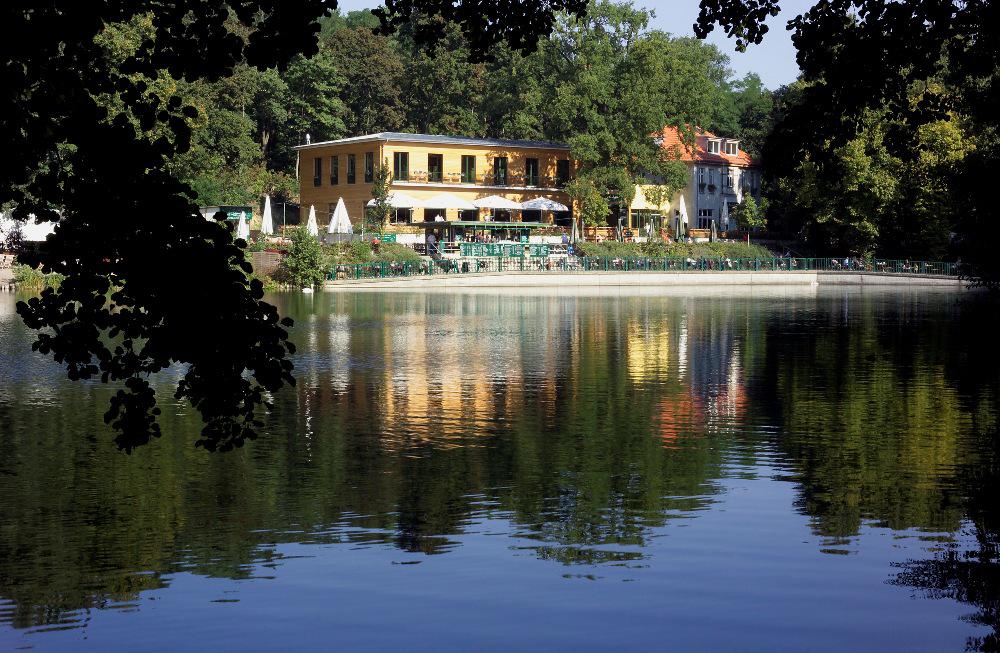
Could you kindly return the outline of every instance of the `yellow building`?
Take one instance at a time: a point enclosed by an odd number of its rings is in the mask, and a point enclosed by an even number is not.
[[[388,231],[399,230],[407,225],[437,220],[460,221],[543,223],[567,227],[571,225],[571,201],[563,189],[573,170],[568,146],[549,142],[504,140],[386,132],[297,146],[301,203],[303,207],[315,206],[320,222],[328,221],[339,198],[343,198],[352,223],[359,224],[372,197],[372,188],[377,164],[384,163],[392,172],[391,195],[394,210]],[[542,209],[521,208],[521,204],[532,200]],[[568,210],[550,210],[561,206]]]

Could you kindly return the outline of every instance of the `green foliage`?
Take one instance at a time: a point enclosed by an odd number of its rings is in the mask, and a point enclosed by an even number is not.
[[[36,268],[21,264],[13,267],[13,279],[18,289],[39,292],[46,288],[58,288],[65,278],[64,275],[56,273],[49,273],[47,274]]]
[[[289,234],[291,242],[286,254],[281,263],[280,272],[280,279],[296,287],[309,287],[322,283],[325,278],[328,265],[322,247],[316,238],[308,233],[305,228],[300,227],[290,230]]]
[[[584,256],[604,257],[639,258],[643,257],[658,258],[672,257],[697,258],[772,258],[776,255],[764,246],[737,242],[691,243],[668,243],[658,242],[636,243],[626,243],[614,241],[605,241],[601,243],[588,242],[580,243],[576,246]]]
[[[379,261],[394,262],[418,261],[422,258],[410,247],[396,243],[387,242],[379,244],[377,252],[373,251],[370,241],[354,241],[350,243],[329,245],[326,249],[328,255],[332,263],[356,264]]]
[[[375,165],[373,182],[371,192],[375,205],[366,210],[366,217],[379,233],[383,230],[391,215],[393,208],[389,203],[388,199],[391,192],[392,171],[387,162],[383,162]]]
[[[748,228],[754,230],[766,226],[766,200],[762,199],[759,205],[752,195],[747,194],[730,216],[736,220],[737,225],[741,228]]]
[[[567,184],[565,189],[567,193],[579,206],[579,216],[585,225],[592,226],[603,224],[610,210],[607,199],[596,184],[587,177],[578,177]]]

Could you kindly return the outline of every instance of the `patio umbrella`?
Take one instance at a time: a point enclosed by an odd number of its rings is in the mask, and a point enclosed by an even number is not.
[[[678,237],[682,235],[682,231],[687,232],[688,220],[686,202],[684,195],[681,193],[678,205],[678,209],[679,214],[678,219],[678,224],[677,235]]]
[[[236,237],[243,240],[248,241],[250,237],[250,229],[249,222],[247,219],[246,212],[241,212],[236,231]]]
[[[724,201],[721,212],[720,220],[721,224],[725,229],[729,229],[729,211],[728,207],[729,203]]]
[[[350,221],[343,198],[340,197],[331,218],[327,229],[327,233],[334,234],[353,234],[353,227]]]
[[[718,230],[716,221],[713,219],[710,224],[710,241],[715,242],[718,238]]]
[[[387,203],[394,208],[418,208],[427,206],[426,202],[419,200],[401,192],[391,192],[387,198]],[[376,204],[376,199],[372,199],[366,205],[373,208]],[[435,204],[434,206],[439,206]]]
[[[265,202],[262,221],[261,232],[266,235],[270,235],[274,233],[271,204],[269,195],[265,195]]]
[[[494,195],[472,201],[474,208],[483,208],[509,210],[518,210],[522,208],[521,204],[500,196]]]
[[[315,209],[314,205],[310,205],[310,209],[307,223],[306,228],[308,233],[313,236],[318,237],[319,233]]]
[[[475,203],[449,193],[441,193],[423,201],[425,207],[437,208],[467,210],[475,210],[479,207]],[[514,207],[520,207],[515,202]]]
[[[520,204],[520,208],[524,210],[561,211],[569,211],[568,207],[565,205],[546,197],[538,197]]]

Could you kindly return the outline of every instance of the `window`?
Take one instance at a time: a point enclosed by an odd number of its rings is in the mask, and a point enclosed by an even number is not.
[[[699,209],[698,212],[697,228],[702,229],[710,229],[713,218],[713,209]]]
[[[716,183],[715,176],[715,172],[716,172],[714,168],[709,168],[709,185],[714,188],[714,187]]]
[[[537,158],[526,158],[525,161],[525,181],[524,179],[525,186],[539,186],[539,164]]]
[[[701,217],[709,217],[709,218],[713,216],[713,209],[699,209],[698,212],[698,216]]]
[[[364,179],[365,183],[372,183],[374,176],[374,152],[365,152],[365,158]]]
[[[479,218],[479,213],[478,209],[470,209],[466,210],[459,210],[459,219],[463,221],[477,221]]]
[[[735,156],[738,154],[738,141],[727,141],[725,144],[725,154]]]
[[[332,156],[330,162],[330,185],[339,185],[339,156]]]
[[[395,208],[390,215],[390,222],[395,224],[408,223],[411,221],[412,209],[406,208]]]
[[[443,155],[439,154],[428,154],[428,182],[443,182]]]
[[[730,189],[734,187],[734,175],[732,169],[727,168],[724,172],[724,176],[725,182],[726,187]]]
[[[712,140],[714,141],[709,141],[709,152],[713,154],[719,154],[720,150],[720,141],[716,140]]]
[[[475,156],[463,155],[461,159],[461,179],[462,183],[476,183],[476,175]]]
[[[322,158],[316,157],[314,160],[314,171],[313,184],[318,187],[321,186],[322,176]]]
[[[494,184],[500,186],[506,186],[508,182],[507,167],[508,169],[508,161],[507,157],[496,157],[494,160]]]
[[[561,159],[557,161],[556,181],[557,187],[563,187],[569,182],[570,170],[569,160],[565,159]]]
[[[356,181],[356,155],[352,154],[348,154],[346,175],[348,184],[354,184]]]
[[[395,152],[394,155],[394,169],[393,167],[394,180],[399,181],[408,181],[409,177],[408,156],[408,152]]]
[[[703,185],[706,183],[705,178],[705,172],[706,168],[704,167],[699,167],[698,171],[699,179],[699,184]]]

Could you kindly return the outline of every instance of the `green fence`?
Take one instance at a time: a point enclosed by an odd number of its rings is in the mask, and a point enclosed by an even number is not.
[[[657,258],[575,257],[560,258],[489,255],[475,258],[426,260],[410,262],[381,262],[337,265],[329,273],[329,279],[362,279],[403,277],[442,274],[491,273],[502,272],[659,272],[716,271],[721,272],[796,271],[847,272],[869,274],[913,274],[947,276],[958,276],[958,271],[955,263],[880,259],[870,261],[824,258],[702,258],[696,259],[679,257]]]

